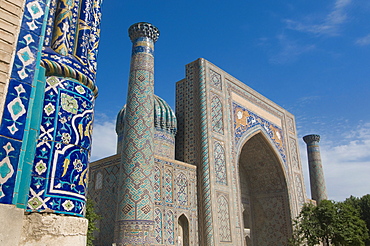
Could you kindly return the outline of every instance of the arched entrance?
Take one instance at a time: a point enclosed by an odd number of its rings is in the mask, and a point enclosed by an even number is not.
[[[179,217],[178,222],[178,246],[189,246],[189,224],[188,220],[184,214],[183,214]]]
[[[273,145],[268,139],[263,131],[260,131],[248,139],[242,147],[239,157],[239,174],[242,210],[242,215],[244,226],[244,235],[247,246],[267,245],[271,246],[276,245],[276,246],[287,245],[287,240],[291,233],[291,226],[289,202],[288,191],[282,164],[282,160],[274,149]]]

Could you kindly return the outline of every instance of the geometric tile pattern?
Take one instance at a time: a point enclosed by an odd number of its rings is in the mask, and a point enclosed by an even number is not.
[[[119,220],[149,220],[153,221],[153,202],[154,195],[149,191],[153,190],[152,178],[154,166],[153,151],[152,152],[153,138],[154,115],[153,108],[154,104],[153,99],[153,70],[145,70],[140,64],[136,63],[134,57],[138,54],[142,55],[140,57],[148,62],[153,62],[151,52],[147,53],[145,47],[151,47],[150,50],[154,49],[153,41],[149,38],[141,37],[136,40],[133,44],[133,51],[131,61],[131,68],[129,82],[129,90],[125,112],[126,118],[124,132],[123,149],[125,149],[122,156],[122,177],[125,182],[122,190],[124,199],[120,200],[120,208]]]
[[[32,211],[36,210],[41,211],[46,209],[50,209],[58,213],[63,213],[76,215],[80,216],[84,216],[85,198],[87,189],[88,161],[90,154],[93,116],[94,96],[93,92],[87,87],[72,79],[68,79],[51,76],[46,79],[45,98],[42,106],[43,110],[39,135],[36,145],[36,155],[34,160],[34,164],[28,203],[28,209]]]
[[[23,204],[25,199],[24,197],[17,199],[18,193],[28,190],[28,184],[21,178],[23,174],[27,177],[30,173],[22,167],[25,154],[33,154],[33,150],[29,150],[27,153],[21,149],[22,143],[26,146],[27,142],[23,140],[27,121],[26,117],[30,106],[31,108],[30,99],[32,90],[36,88],[37,80],[36,72],[37,64],[37,58],[40,54],[42,49],[42,39],[41,31],[44,24],[44,17],[46,5],[43,0],[38,1],[34,0],[25,0],[24,5],[23,18],[20,24],[19,34],[16,43],[16,47],[13,58],[14,58],[10,75],[10,79],[4,105],[2,117],[0,129],[0,151],[1,153],[0,160],[6,161],[7,157],[11,160],[5,162],[12,166],[11,168],[15,172],[9,172],[10,166],[2,164],[1,167],[3,168],[1,181],[2,193],[0,199],[0,203],[15,204],[19,202]],[[3,149],[9,142],[14,150],[9,152],[9,156]]]
[[[304,195],[304,191],[302,182],[301,178],[299,174],[295,174],[295,182],[296,190],[298,198],[299,207],[302,207],[305,202]]]
[[[217,133],[222,134],[223,134],[224,130],[223,121],[223,117],[222,104],[220,100],[217,96],[213,96],[213,97],[211,101],[211,108],[212,126],[212,130]]]
[[[199,105],[201,114],[200,116],[201,136],[201,142],[200,140],[201,148],[201,163],[199,173],[200,171],[200,180],[202,200],[201,203],[204,221],[202,221],[204,233],[206,236],[205,241],[206,245],[210,246],[214,245],[213,229],[212,216],[212,200],[211,196],[210,175],[209,150],[208,125],[207,100],[206,85],[205,72],[205,68],[204,59],[198,59],[197,64],[199,85],[200,99]]]
[[[231,233],[230,224],[229,207],[227,197],[226,199],[224,195],[219,195],[217,199],[218,215],[218,219],[219,225],[218,223],[219,233],[219,237],[221,242],[231,242]]]
[[[222,86],[221,75],[211,69],[209,70],[210,74],[210,85],[220,90],[222,90]]]
[[[172,211],[171,210],[167,210],[165,216],[165,236],[166,234],[165,241],[166,245],[174,245],[174,215]]]
[[[216,141],[214,143],[214,154],[215,168],[215,172],[216,182],[223,185],[227,185],[227,174],[226,169],[225,152],[220,142]]]
[[[89,184],[88,197],[94,201],[95,205],[94,207],[97,214],[101,215],[102,219],[99,222],[99,231],[96,240],[94,241],[95,245],[111,245],[114,239],[113,235],[116,216],[118,188],[119,170],[121,157],[117,155],[104,159],[99,165],[90,166],[89,175]],[[95,188],[97,185],[99,174],[102,174],[103,179],[102,182],[102,189],[97,189]]]
[[[165,199],[165,201],[168,203],[172,203],[173,201],[173,175],[171,171],[172,170],[166,169],[164,175],[164,187],[165,195],[164,193]]]
[[[308,135],[303,137],[304,140],[307,145],[307,151],[309,167],[310,180],[311,192],[312,199],[318,202],[327,199],[326,185],[322,166],[319,146],[320,136],[318,135]]]
[[[243,213],[244,217],[244,226],[251,229],[251,239],[254,245],[286,245],[286,241],[289,235],[288,228],[290,227],[289,198],[287,185],[282,164],[278,157],[274,153],[274,148],[270,143],[263,135],[265,133],[258,133],[249,139],[244,145],[240,153],[239,166],[239,175],[241,190],[241,195],[243,206],[248,210]]]
[[[160,209],[158,208],[156,208],[154,212],[154,219],[155,223],[154,230],[155,235],[154,235],[156,242],[156,243],[161,244],[163,243],[162,228],[162,213]]]
[[[27,84],[23,83],[17,81],[12,79],[9,83],[7,97],[5,103],[6,107],[4,107],[2,124],[0,129],[1,135],[9,137],[13,139],[22,140],[25,127],[26,123],[26,116],[27,110],[29,103],[29,99],[31,92],[31,86]]]
[[[188,205],[188,183],[187,178],[183,172],[182,172],[177,175],[176,180],[177,199],[177,200],[179,204],[184,206]]]
[[[233,219],[233,223],[229,222],[230,238],[234,234],[234,244],[239,245],[243,236],[241,205],[256,204],[248,195],[241,195],[239,189],[239,156],[242,142],[246,140],[250,135],[260,131],[267,149],[253,149],[252,153],[262,152],[266,155],[266,159],[254,157],[253,166],[259,170],[248,175],[250,179],[257,179],[246,188],[254,191],[256,195],[268,196],[267,191],[275,194],[281,192],[285,195],[278,207],[286,209],[284,212],[276,211],[282,220],[280,224],[284,228],[272,227],[278,231],[271,239],[266,239],[270,243],[255,245],[284,245],[290,228],[290,212],[294,213],[298,191],[293,186],[295,181],[284,178],[290,174],[290,170],[300,173],[299,160],[299,152],[295,157],[290,152],[287,159],[287,148],[291,150],[289,139],[295,136],[294,121],[289,121],[293,116],[277,105],[272,103],[226,73],[220,71],[212,64],[201,58],[191,63],[186,65],[186,78],[176,83],[176,114],[178,122],[178,133],[176,137],[176,157],[183,161],[196,164],[198,168],[199,206],[198,210],[200,241],[200,245],[218,245],[221,240],[218,216],[217,212],[220,206],[216,203],[215,194],[225,193],[232,194],[233,205],[228,204],[229,208],[229,219]],[[232,185],[227,186],[227,171],[232,171]],[[292,170],[292,160],[297,158],[298,162],[298,167]],[[258,241],[270,233],[258,234]],[[268,162],[272,160],[275,163],[272,167]],[[250,219],[249,227],[255,227]],[[263,224],[271,228],[272,224]],[[213,230],[217,230],[217,234],[213,234]],[[227,85],[223,84],[224,78]],[[260,171],[264,175],[258,175]],[[294,206],[290,211],[290,205]],[[248,215],[252,217],[253,212]],[[272,243],[276,239],[277,243]]]
[[[297,147],[296,140],[293,138],[289,138],[289,145],[291,152],[291,161],[293,165],[294,168],[299,169],[299,159],[297,149],[298,149]]]
[[[256,198],[254,202],[256,207],[253,211],[254,212],[252,215],[254,219],[253,228],[251,231],[253,234],[252,230],[255,232],[254,245],[270,245],[274,246],[287,245],[287,236],[289,233],[287,228],[292,227],[286,224],[291,222],[286,220],[291,216],[287,212],[287,204],[285,203],[285,199],[281,196],[276,196],[262,197],[264,196]]]
[[[14,161],[14,153],[16,149],[13,146],[11,142],[7,142],[4,146],[3,144],[6,143],[2,141],[1,147],[2,147],[0,154],[1,154],[0,165],[0,201],[4,203],[10,203],[11,201],[11,194],[13,193],[15,176],[14,174],[16,170],[13,166],[15,164]],[[14,163],[12,166],[12,158]]]
[[[155,164],[154,171],[154,198],[156,202],[159,201],[161,201],[161,172],[158,166],[156,165]]]
[[[154,188],[154,129],[154,45],[159,35],[159,30],[154,26],[148,23],[136,23],[129,27],[129,35],[132,42],[132,48],[128,91],[127,102],[125,110],[125,123],[123,131],[122,156],[120,172],[120,197],[117,212],[115,243],[120,246],[133,243],[138,244],[149,245],[155,240],[154,235],[154,202],[155,204]],[[168,170],[164,175],[171,175],[167,177],[167,184],[173,185],[172,171]],[[168,202],[172,202],[173,193],[171,188],[171,193],[164,194]],[[138,239],[137,235],[138,233],[143,234]],[[137,228],[138,223],[142,225],[141,228]]]

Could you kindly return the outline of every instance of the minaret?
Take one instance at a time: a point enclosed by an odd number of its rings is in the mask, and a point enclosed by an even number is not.
[[[115,228],[115,242],[117,246],[130,245],[151,245],[154,232],[154,194],[153,183],[154,155],[153,153],[154,117],[154,44],[159,36],[159,30],[154,26],[149,23],[142,23],[133,24],[129,29],[129,35],[133,44],[132,49],[127,101],[125,113],[124,128],[124,136],[120,169],[120,184],[118,198],[116,223]]]
[[[321,159],[319,146],[320,136],[312,134],[313,135],[308,135],[303,137],[303,139],[307,145],[308,162],[309,166],[310,180],[311,193],[312,199],[319,203],[323,200],[325,200],[328,198],[327,195],[325,181],[324,176]]]

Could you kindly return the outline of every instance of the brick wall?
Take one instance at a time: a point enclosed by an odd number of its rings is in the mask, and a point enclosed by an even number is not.
[[[16,43],[18,36],[20,28],[21,21],[23,16],[24,0],[0,0],[0,119],[2,114],[5,97],[6,93],[7,85],[9,81],[11,66],[13,62],[13,54],[16,47]]]

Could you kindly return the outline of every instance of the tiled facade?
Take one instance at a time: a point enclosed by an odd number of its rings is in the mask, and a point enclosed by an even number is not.
[[[32,213],[39,212],[49,212],[84,217],[87,186],[88,165],[90,153],[94,103],[98,91],[95,85],[96,57],[99,42],[100,24],[100,0],[67,1],[63,0],[42,0],[10,1],[6,0],[0,2],[0,55],[0,110],[1,114],[0,137],[1,150],[0,163],[1,174],[0,185],[0,204],[7,204],[15,209],[22,209]]]
[[[101,0],[34,0],[16,1],[2,0],[0,4],[0,188],[0,207],[11,206],[22,211],[21,216],[28,217],[23,212],[63,214],[65,218],[72,217],[83,218],[89,177],[89,194],[96,203],[96,210],[104,217],[99,223],[100,231],[96,241],[97,245],[177,245],[284,245],[291,232],[291,219],[297,215],[306,198],[299,155],[294,116],[203,58],[186,65],[186,77],[176,84],[176,115],[162,99],[154,95],[154,45],[159,35],[158,29],[148,23],[137,23],[130,28],[130,37],[133,43],[127,106],[119,113],[117,122],[118,148],[117,155],[92,163],[88,176],[94,103],[98,92],[95,82],[101,15],[100,10]]]
[[[204,59],[199,59],[186,66],[186,78],[177,83],[176,94],[176,111],[177,131],[171,131],[174,120],[173,116],[158,118],[164,112],[171,110],[166,103],[161,103],[161,107],[153,105],[154,131],[154,152],[153,183],[149,191],[154,199],[154,212],[152,232],[154,245],[285,245],[292,231],[292,219],[297,216],[306,198],[296,136],[294,118],[291,114]],[[91,170],[91,196],[96,202],[97,211],[103,215],[95,245],[109,245],[113,239],[112,224],[117,199],[124,199],[124,193],[113,194],[112,190],[116,191],[116,183],[119,168],[128,164],[119,156],[126,155],[128,148],[119,147],[117,155],[91,163]],[[127,122],[125,107],[118,115],[117,123],[118,145],[122,145],[126,136],[121,134]],[[126,245],[147,245],[147,234],[142,233],[139,220],[136,230],[138,237]],[[158,140],[156,134],[161,132],[167,134],[166,144]],[[175,144],[175,157],[166,150]],[[117,210],[129,211],[134,208],[125,206]],[[141,179],[132,178],[138,185],[142,185]],[[133,232],[132,227],[124,227],[123,230]],[[167,141],[176,135],[175,141]],[[142,193],[134,191],[138,197]]]
[[[177,83],[176,98],[176,113],[178,121],[178,133],[176,139],[176,158],[197,166],[199,234],[200,245],[265,245],[285,245],[291,232],[291,219],[295,217],[306,200],[301,167],[298,155],[297,138],[294,125],[294,118],[291,114],[204,59],[199,59],[186,66],[186,78]]]

